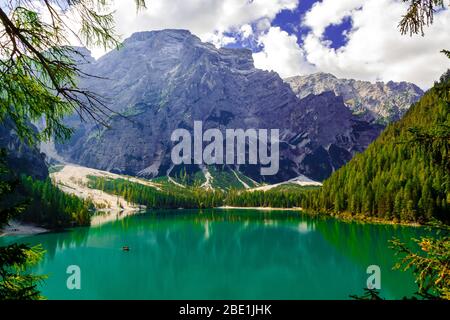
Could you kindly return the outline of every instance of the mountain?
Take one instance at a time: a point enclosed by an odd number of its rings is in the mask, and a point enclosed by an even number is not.
[[[260,70],[254,67],[251,51],[244,49],[216,48],[184,30],[163,30],[136,33],[124,41],[122,49],[110,52],[96,61],[88,56],[80,67],[85,73],[98,76],[80,79],[80,86],[100,95],[111,110],[122,114],[112,114],[108,121],[109,127],[100,127],[90,121],[82,122],[74,116],[67,119],[67,123],[77,129],[69,143],[55,146],[59,154],[69,162],[112,172],[149,178],[177,174],[183,170],[193,174],[206,171],[204,165],[174,166],[170,158],[172,143],[169,138],[175,129],[184,128],[192,132],[194,121],[203,121],[203,130],[211,128],[227,129],[280,129],[280,170],[276,176],[261,176],[259,165],[239,165],[231,168],[256,181],[274,183],[291,179],[303,175],[315,180],[322,180],[353,157],[355,153],[363,151],[378,135],[384,127],[367,121],[349,110],[341,97],[329,92],[298,98],[277,73]]]
[[[274,184],[267,185],[255,187],[247,191],[253,192],[251,191],[260,191],[277,190],[282,191],[287,189],[288,188],[299,187],[300,191],[302,187],[320,187],[322,184],[318,182],[312,180],[304,176],[301,176],[294,178],[287,181]]]
[[[358,214],[389,220],[424,222],[436,217],[448,223],[450,216],[450,71],[415,104],[410,109],[401,120],[390,125],[386,129],[363,153],[357,155],[348,163],[332,174],[323,184],[322,188],[305,201],[304,206],[315,210],[332,212],[339,214],[345,213]]]
[[[373,83],[366,81],[362,81],[350,79],[339,79],[332,74],[319,72],[314,74],[302,76],[296,76],[285,79],[295,93],[299,98],[303,98],[311,94],[319,94],[328,91],[332,91],[338,96],[342,96],[346,105],[355,113],[363,114],[365,119],[369,121],[375,120],[382,123],[388,123],[394,121],[399,120],[409,108],[411,104],[415,103],[423,94],[422,90],[414,84],[406,82],[396,82],[390,81],[386,83],[382,82]]]
[[[248,189],[259,186],[257,182],[246,176],[237,170],[235,170],[225,165],[211,165],[202,167],[202,170],[196,170],[193,172],[189,172],[186,167],[178,167],[173,169],[170,175],[151,179],[156,183],[171,184],[183,188],[193,188],[200,187],[207,190],[221,190],[223,191],[233,189]]]
[[[17,173],[23,173],[38,179],[45,179],[48,175],[48,169],[45,160],[45,155],[41,153],[38,147],[29,144],[25,141],[20,139],[15,130],[13,123],[10,119],[5,119],[0,125],[0,149],[5,149],[7,153],[7,159],[8,167]],[[33,127],[37,131],[37,128]]]

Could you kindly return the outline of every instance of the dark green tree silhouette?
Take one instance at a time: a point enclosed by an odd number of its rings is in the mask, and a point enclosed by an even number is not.
[[[88,117],[105,126],[104,116],[108,116],[108,108],[95,93],[77,87],[77,77],[86,76],[77,66],[77,61],[83,58],[77,50],[70,46],[69,38],[74,35],[83,46],[95,45],[107,48],[119,47],[119,39],[114,30],[113,14],[108,8],[112,1],[106,0],[9,0],[1,2],[0,11],[0,123],[11,118],[19,136],[30,143],[49,138],[65,139],[69,137],[72,130],[64,125],[62,120],[65,115],[77,112],[83,120]],[[36,287],[37,276],[23,274],[24,268],[39,258],[41,250],[23,245],[13,245],[0,248],[0,299],[34,299],[40,297]],[[24,203],[14,203],[14,194],[18,184],[18,177],[10,174],[3,162],[1,166],[0,195],[0,227],[25,209]],[[30,122],[45,119],[45,128],[36,136]],[[78,17],[80,28],[79,33],[68,25],[67,14]],[[145,0],[136,0],[137,9],[145,6]]]
[[[108,0],[10,0],[2,2],[0,9],[0,85],[0,122],[7,118],[12,119],[20,136],[33,140],[33,133],[29,125],[29,121],[45,119],[45,126],[39,137],[47,139],[53,136],[60,139],[67,138],[72,131],[61,122],[64,116],[76,111],[82,119],[89,117],[94,119],[100,123],[105,124],[104,118],[107,114],[108,108],[95,93],[77,87],[77,77],[88,76],[79,69],[76,62],[84,58],[71,44],[69,38],[75,36],[83,46],[95,45],[107,48],[118,47],[120,42],[114,30],[114,22],[112,13],[108,8],[112,1]],[[68,15],[79,18],[80,31],[74,30],[68,23]],[[145,6],[145,0],[135,0],[138,8]]]
[[[21,244],[14,244],[4,247],[0,247],[0,300],[9,299],[38,299],[42,298],[37,288],[38,282],[44,278],[30,274],[26,269],[35,263],[39,261],[43,254],[43,249],[39,246],[31,247]],[[11,173],[6,166],[4,149],[0,151],[0,228],[6,225],[10,219],[14,218],[24,210],[27,204],[22,200],[16,198],[15,190],[19,182]]]

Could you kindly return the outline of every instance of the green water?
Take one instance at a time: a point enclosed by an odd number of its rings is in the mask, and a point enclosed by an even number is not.
[[[362,294],[368,277],[366,270],[369,265],[378,265],[381,269],[381,294],[388,299],[401,298],[406,295],[411,296],[416,288],[411,274],[391,270],[395,260],[392,250],[388,249],[388,240],[395,236],[406,241],[419,236],[423,229],[399,226],[346,223],[332,219],[316,218],[296,212],[280,211],[232,210],[208,210],[198,211],[175,210],[144,213],[95,227],[74,229],[67,232],[45,234],[18,238],[8,237],[0,238],[0,245],[16,241],[32,244],[42,243],[47,252],[43,261],[35,268],[35,272],[49,275],[41,287],[43,294],[50,299],[348,299],[349,294]],[[66,270],[69,265],[78,265],[81,270],[81,290],[68,290],[66,284],[67,277]],[[124,245],[131,247],[127,253],[121,249]]]

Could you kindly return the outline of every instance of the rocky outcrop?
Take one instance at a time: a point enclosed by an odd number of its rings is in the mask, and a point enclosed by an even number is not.
[[[85,72],[99,77],[80,79],[80,86],[101,95],[109,108],[118,114],[111,114],[108,127],[99,127],[91,122],[80,123],[75,117],[67,119],[68,123],[77,129],[70,142],[57,146],[58,153],[71,162],[117,173],[153,177],[167,175],[173,168],[170,156],[172,145],[170,138],[172,131],[178,128],[192,129],[195,120],[203,121],[204,130],[211,128],[280,129],[281,144],[280,172],[275,176],[261,176],[258,165],[241,165],[238,169],[246,175],[258,181],[276,182],[285,181],[303,174],[315,180],[322,180],[351,158],[354,153],[362,151],[379,134],[382,127],[368,122],[360,116],[354,115],[344,103],[343,99],[330,92],[298,98],[287,83],[282,80],[277,73],[254,68],[251,51],[243,49],[216,48],[184,30],[164,30],[137,33],[125,40],[121,50],[110,52],[98,60],[82,66]]]
[[[327,91],[332,91],[338,96],[342,96],[345,104],[356,114],[362,114],[365,120],[386,123],[400,119],[413,103],[417,102],[419,98],[423,95],[423,91],[417,86],[411,83],[405,82],[396,82],[390,81],[386,83],[382,82],[373,83],[366,81],[362,81],[350,79],[339,79],[331,74],[322,72],[304,76],[296,76],[284,79],[299,98],[303,98],[311,94],[320,94]]]

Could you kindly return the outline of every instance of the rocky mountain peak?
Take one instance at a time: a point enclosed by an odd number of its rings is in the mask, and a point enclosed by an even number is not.
[[[201,42],[199,38],[184,30],[164,30],[138,33],[125,40],[121,49],[110,52],[93,63],[83,66],[86,73],[102,77],[80,79],[80,85],[102,96],[110,109],[120,112],[124,117],[112,115],[109,121],[109,127],[100,129],[93,123],[79,123],[75,118],[67,119],[71,126],[78,129],[69,143],[56,146],[59,153],[69,162],[118,173],[151,177],[168,175],[174,169],[170,157],[172,143],[170,139],[171,133],[178,128],[192,130],[194,121],[202,121],[204,130],[209,128],[228,129],[268,129],[275,128],[280,130],[280,170],[277,176],[261,176],[259,166],[243,165],[233,168],[258,181],[276,182],[288,180],[303,174],[315,180],[322,180],[351,158],[352,154],[363,150],[381,132],[381,127],[366,122],[360,117],[353,114],[344,103],[343,97],[332,92],[309,93],[303,97],[297,97],[289,85],[281,79],[277,73],[260,70],[254,67],[251,50],[244,49],[216,48],[211,44]]]
[[[398,120],[409,109],[410,105],[414,103],[423,95],[423,91],[419,87],[414,84],[406,82],[396,82],[390,81],[386,83],[379,81],[374,83],[367,81],[363,81],[351,79],[340,79],[331,74],[320,72],[311,75],[290,77],[285,80],[291,87],[294,92],[299,98],[303,98],[310,94],[319,94],[326,91],[332,91],[337,95],[343,97],[345,103],[350,110],[356,114],[362,114],[367,121],[375,121],[385,123]]]
[[[200,43],[200,39],[187,30],[181,29],[163,29],[165,30],[149,31],[143,31],[134,33],[128,38],[124,41],[124,45],[128,45],[133,42],[148,41],[158,37],[161,38],[172,38],[175,40],[183,41],[187,38],[196,38]]]

